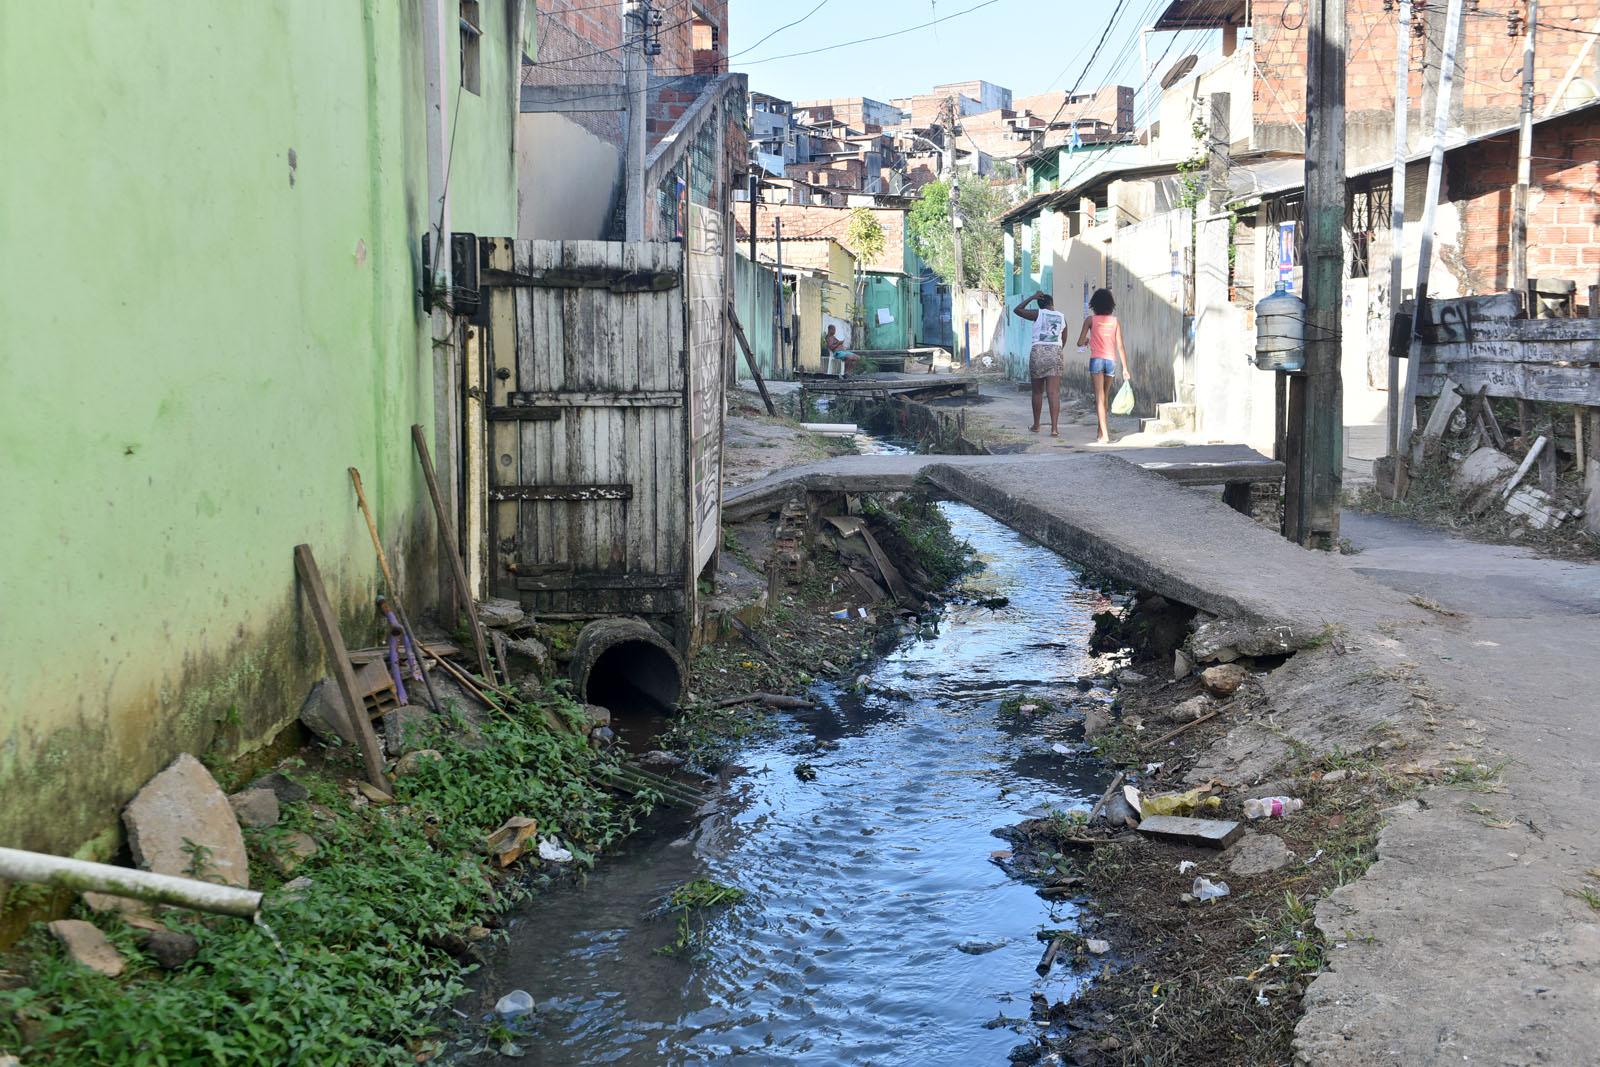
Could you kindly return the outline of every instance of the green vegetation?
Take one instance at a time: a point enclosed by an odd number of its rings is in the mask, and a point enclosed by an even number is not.
[[[434,1011],[462,992],[462,966],[438,945],[462,944],[460,930],[489,923],[534,891],[527,879],[493,869],[483,852],[485,836],[513,815],[537,819],[539,835],[558,837],[581,864],[632,828],[637,809],[624,807],[589,783],[608,757],[594,754],[581,734],[551,730],[545,716],[572,722],[579,712],[568,700],[545,697],[473,728],[459,719],[428,742],[444,756],[395,781],[394,805],[357,805],[332,773],[302,775],[312,800],[285,806],[281,825],[247,832],[254,884],[268,892],[263,926],[173,910],[165,922],[198,938],[199,954],[178,971],[163,973],[139,947],[133,929],[114,919],[99,922],[130,963],[121,979],[106,978],[65,959],[41,929],[30,934],[25,987],[0,991],[0,1047],[20,1052],[25,1062],[148,1064],[411,1063],[432,1045]],[[267,856],[275,844],[294,831],[313,834],[322,848],[296,871],[310,883],[285,893]],[[352,753],[335,752],[328,769],[359,777]]]
[[[705,922],[704,912],[709,909],[742,901],[747,894],[739,888],[722,884],[705,877],[701,877],[677,887],[670,894],[663,911],[677,916],[677,931],[674,940],[656,951],[666,955],[686,955],[693,951],[703,934]],[[693,919],[696,914],[701,915],[698,929]]]
[[[874,261],[884,253],[887,241],[883,227],[870,208],[856,208],[850,214],[846,222],[843,244],[857,257],[859,267],[864,269],[867,263]]]
[[[929,588],[942,588],[980,565],[971,544],[957,538],[945,514],[932,500],[921,494],[906,494],[886,504],[868,497],[863,503],[863,512],[887,529],[889,537],[880,536],[884,549],[895,559],[910,562],[927,576]]]
[[[1010,205],[1006,188],[982,179],[969,177],[958,184],[958,210],[962,219],[963,287],[1004,294],[1004,234],[997,219]],[[949,201],[949,184],[941,180],[924,185],[907,219],[908,231],[915,251],[944,282],[951,283],[954,276],[954,243]]]

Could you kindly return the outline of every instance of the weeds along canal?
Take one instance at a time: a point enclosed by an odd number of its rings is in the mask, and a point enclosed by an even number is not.
[[[943,504],[955,531],[973,545],[985,566],[963,583],[936,626],[908,636],[851,687],[817,685],[815,710],[781,716],[775,731],[741,751],[714,801],[697,818],[642,834],[600,863],[583,885],[556,889],[537,899],[517,918],[466,1006],[487,1012],[498,995],[515,987],[530,991],[537,1007],[506,1052],[529,1064],[748,1062],[972,1064],[999,1062],[1035,1028],[1028,1020],[1031,993],[1067,1000],[1079,978],[1063,967],[1040,979],[1038,930],[1072,924],[1074,905],[1047,902],[990,860],[1006,844],[991,832],[1047,809],[1081,804],[1098,795],[1104,775],[1081,739],[1081,706],[1111,694],[1078,689],[1077,678],[1100,672],[1088,649],[1093,612],[1105,602],[1059,557],[963,504]],[[690,915],[690,950],[668,954],[682,933],[676,917],[659,911],[673,889],[699,877],[743,890],[742,901]],[[1040,715],[1001,708],[1013,697],[1047,698],[1058,708]],[[978,607],[975,599],[1009,597],[1001,608]],[[502,1059],[491,1039],[483,1059]]]

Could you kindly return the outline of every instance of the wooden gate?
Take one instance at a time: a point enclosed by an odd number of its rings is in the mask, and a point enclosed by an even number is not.
[[[669,617],[681,624],[693,609],[695,515],[691,489],[691,393],[683,252],[679,244],[486,239],[480,243],[481,285],[487,294],[486,431],[487,582],[493,594],[517,600],[540,617],[559,619],[628,614]]]

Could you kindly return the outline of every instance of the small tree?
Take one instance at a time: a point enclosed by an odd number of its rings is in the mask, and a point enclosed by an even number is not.
[[[1010,204],[1006,188],[969,175],[958,187],[958,205],[963,221],[963,289],[980,289],[999,294],[1004,292],[1004,237],[998,219]],[[934,181],[923,186],[918,200],[909,214],[908,223],[913,248],[943,282],[952,284],[954,272],[954,240],[949,208],[949,184],[943,181]]]
[[[856,208],[850,213],[846,224],[844,244],[856,256],[859,264],[875,261],[884,253],[886,246],[886,236],[882,226],[872,211],[867,208]]]

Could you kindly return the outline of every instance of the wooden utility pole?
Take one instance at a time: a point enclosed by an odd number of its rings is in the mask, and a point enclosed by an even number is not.
[[[1400,364],[1395,342],[1398,336],[1397,323],[1403,296],[1403,268],[1407,162],[1409,133],[1408,129],[1411,19],[1411,0],[1399,0],[1397,5],[1395,38],[1394,157],[1391,173],[1391,192],[1389,306],[1391,338],[1387,370],[1387,455],[1393,457],[1399,453],[1398,427],[1399,423]]]
[[[645,240],[645,208],[644,168],[646,152],[649,72],[647,55],[650,8],[649,0],[627,0],[623,14],[623,50],[628,124],[625,163],[625,240],[634,242]]]
[[[1527,266],[1527,208],[1531,178],[1531,155],[1533,131],[1535,40],[1538,7],[1537,0],[1527,0],[1524,33],[1521,109],[1521,128],[1519,137],[1517,183],[1512,192],[1512,213],[1509,245],[1508,288],[1525,301],[1529,300]]]
[[[1456,57],[1456,48],[1462,16],[1463,0],[1450,0],[1446,21],[1444,44],[1435,96],[1435,112],[1427,184],[1420,231],[1419,254],[1412,321],[1407,361],[1405,394],[1399,416],[1398,441],[1400,453],[1404,452],[1412,433],[1420,371],[1420,338],[1429,318],[1427,302],[1434,234],[1434,219],[1442,181],[1445,136],[1447,131]],[[1397,469],[1395,496],[1408,481]]]
[[[1337,546],[1342,473],[1341,321],[1343,289],[1343,226],[1345,215],[1345,87],[1346,33],[1345,0],[1311,0],[1308,15],[1308,43],[1305,222],[1307,234],[1305,258],[1306,352],[1304,373],[1292,376],[1289,390],[1302,392],[1300,404],[1291,399],[1291,409],[1301,412],[1299,447],[1291,460],[1299,465],[1298,493],[1285,503],[1285,533],[1307,547],[1331,549]]]

